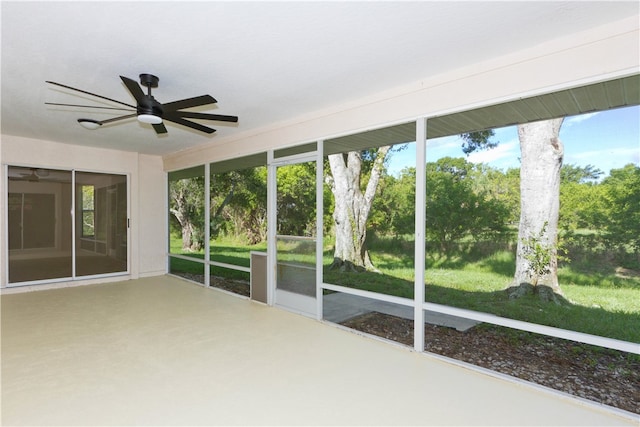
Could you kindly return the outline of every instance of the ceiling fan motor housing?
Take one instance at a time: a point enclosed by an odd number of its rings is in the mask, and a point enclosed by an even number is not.
[[[154,88],[158,87],[159,79],[157,76],[150,74],[146,74],[144,73],[139,75],[141,85],[150,88]]]
[[[138,115],[142,114],[146,114],[161,117],[163,116],[163,112],[162,105],[158,102],[150,94],[145,99],[138,103],[136,111]]]
[[[137,115],[153,115],[159,117],[163,117],[163,112],[162,105],[158,102],[155,99],[151,94],[151,88],[155,88],[158,87],[159,79],[156,75],[142,73],[139,76],[141,85],[148,88],[147,96],[140,100],[137,106]]]

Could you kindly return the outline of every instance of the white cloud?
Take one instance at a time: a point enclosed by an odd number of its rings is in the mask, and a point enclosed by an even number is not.
[[[501,143],[496,147],[492,149],[484,151],[478,151],[473,153],[468,156],[468,161],[474,163],[483,163],[490,164],[499,160],[504,159],[515,160],[519,155],[519,141],[515,140]]]
[[[568,119],[564,121],[563,126],[567,127],[576,124],[580,123],[589,119],[600,113],[598,112],[592,112],[594,113],[589,113],[571,117]]]
[[[609,148],[611,149],[594,150],[568,154],[565,158],[564,164],[574,164],[583,165],[592,164],[607,173],[611,168],[617,168],[629,163],[640,164],[640,150],[636,148]]]
[[[447,150],[458,149],[462,153],[461,149],[462,143],[462,139],[457,135],[455,136],[444,137],[428,140],[427,143],[427,150]]]

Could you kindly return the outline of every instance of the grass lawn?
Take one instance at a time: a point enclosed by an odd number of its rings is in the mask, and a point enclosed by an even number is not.
[[[426,301],[493,314],[510,318],[633,342],[640,343],[640,275],[620,277],[613,266],[602,267],[595,271],[588,264],[566,265],[559,270],[559,281],[564,294],[564,301],[560,304],[542,302],[535,294],[511,301],[504,290],[509,284],[513,276],[515,260],[512,251],[496,250],[489,253],[463,254],[449,257],[429,256],[427,260],[426,281]],[[386,251],[371,250],[372,259],[380,272],[345,273],[324,269],[324,282],[407,298],[413,298],[414,291],[413,244],[400,245],[401,250],[389,251],[390,245],[381,245]],[[250,251],[266,251],[266,243],[250,247],[228,240],[213,242],[211,252],[211,260],[248,267]],[[279,255],[280,259],[295,262],[314,263],[314,256],[308,249],[298,250],[295,245],[284,245]],[[173,258],[172,271],[198,272],[202,274],[203,264]],[[227,278],[240,278],[247,274],[227,269],[216,269]],[[333,260],[331,249],[327,247],[323,256],[325,266],[329,266]],[[171,253],[181,253],[180,241],[172,241]],[[195,258],[203,259],[204,253],[185,254]]]

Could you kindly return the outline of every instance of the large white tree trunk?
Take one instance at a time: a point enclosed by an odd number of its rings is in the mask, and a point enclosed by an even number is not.
[[[557,246],[559,205],[560,171],[562,166],[564,150],[561,142],[558,137],[563,118],[555,119],[519,125],[518,129],[521,151],[521,212],[518,238],[516,268],[513,285],[517,287],[525,284],[548,287],[556,293],[561,294],[557,276]],[[527,246],[524,242],[535,238],[543,247],[551,249],[551,256],[547,271],[540,275],[534,273],[530,262],[527,258]]]
[[[335,206],[333,216],[336,242],[335,243],[333,268],[338,267],[345,270],[362,269],[375,270],[365,245],[366,235],[366,226],[377,188],[383,169],[384,161],[391,146],[386,146],[378,148],[369,180],[364,194],[361,190],[362,159],[360,153],[356,151],[345,154],[334,154],[328,156],[332,176],[327,180],[330,185],[335,201]]]

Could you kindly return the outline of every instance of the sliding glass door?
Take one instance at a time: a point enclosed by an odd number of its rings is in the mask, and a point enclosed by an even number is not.
[[[55,280],[114,273],[124,273],[128,271],[127,177],[123,175],[67,171],[63,170],[8,166],[7,216],[8,220],[8,268],[10,284],[39,281]]]

